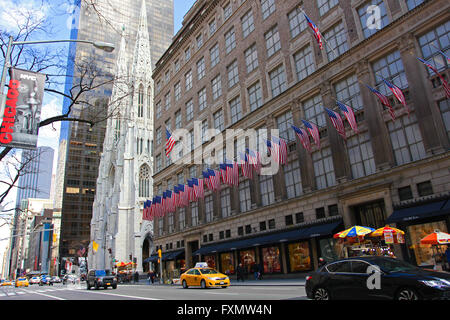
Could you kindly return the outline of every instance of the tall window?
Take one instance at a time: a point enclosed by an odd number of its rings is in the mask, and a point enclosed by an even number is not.
[[[267,53],[267,56],[270,57],[281,49],[281,45],[280,38],[277,25],[275,25],[275,26],[265,33],[265,37]]]
[[[254,44],[246,50],[244,51],[246,65],[247,71],[247,73],[249,73],[256,69],[258,66],[258,58],[256,44]]]
[[[319,11],[319,12],[321,16],[325,14],[332,8],[336,6],[339,2],[338,0],[317,0]]]
[[[450,139],[450,100],[448,99],[437,102],[439,106],[439,107],[443,120],[449,139]]]
[[[450,67],[450,63],[448,61],[439,51],[443,52],[448,56],[450,56],[450,21],[446,21],[446,22],[440,25],[436,28],[430,31],[422,36],[418,39],[421,49],[422,53],[424,59],[429,62],[439,71],[445,70]],[[427,68],[428,72],[431,74],[432,71]]]
[[[178,101],[181,97],[181,84],[179,80],[174,86],[174,89],[175,101]]]
[[[231,215],[231,205],[230,188],[225,188],[220,191],[221,205],[222,212],[222,216],[223,218],[227,217]]]
[[[168,215],[168,232],[171,233],[175,231],[174,226],[174,213],[172,212],[171,211]]]
[[[341,102],[346,104],[353,108],[355,111],[363,108],[362,98],[360,92],[358,80],[356,75],[353,75],[335,84],[335,88],[337,99]]]
[[[275,0],[261,0],[261,4],[262,14],[263,20],[270,16],[273,12],[275,12],[276,7],[275,6]]]
[[[388,80],[393,83],[397,86],[402,89],[408,88],[408,83],[399,51],[395,51],[378,60],[373,63],[373,70],[375,75],[376,83],[380,92],[387,96],[391,96],[393,95],[387,86],[383,81],[383,78]]]
[[[207,120],[203,120],[202,122],[201,129],[201,139],[202,143],[204,143],[208,141],[209,139],[207,132],[208,128],[208,124]]]
[[[193,102],[191,98],[186,104],[186,120],[189,121],[193,119],[193,115],[194,111]]]
[[[215,129],[219,129],[217,130],[222,131],[225,129],[224,124],[223,110],[221,108],[220,110],[216,112],[213,114],[214,120],[214,125]]]
[[[207,99],[206,92],[206,88],[202,88],[198,93],[199,105],[199,111],[201,111],[205,109],[207,105]]]
[[[328,60],[331,61],[335,59],[344,53],[349,49],[347,41],[347,37],[343,22],[340,22],[326,31],[323,35],[327,42],[326,50],[327,52]]]
[[[326,121],[321,95],[317,95],[303,102],[303,107],[305,114],[305,120],[310,121],[315,124],[319,127],[323,127],[326,126]]]
[[[202,47],[203,43],[203,35],[200,33],[196,38],[197,48],[200,49]]]
[[[309,45],[298,51],[294,56],[294,58],[297,76],[297,80],[300,81],[305,78],[311,74],[315,71],[315,63],[313,58],[313,54],[310,46]]]
[[[314,165],[314,170],[317,188],[318,189],[322,189],[330,186],[334,186],[336,183],[333,162],[330,147],[327,147],[313,153],[312,157]]]
[[[408,10],[412,10],[413,9],[424,2],[426,0],[406,0],[407,5],[408,9]]]
[[[225,50],[227,54],[231,52],[236,46],[236,39],[235,34],[234,27],[229,30],[229,31],[225,33]]]
[[[231,117],[231,122],[234,123],[238,121],[242,118],[242,110],[240,96],[238,96],[229,102]]]
[[[276,97],[287,89],[286,81],[286,77],[283,64],[279,66],[269,73],[271,88],[272,93],[272,97]]]
[[[162,143],[162,134],[161,127],[158,127],[156,130],[156,143],[157,145],[161,145]]]
[[[255,29],[254,22],[253,14],[251,8],[241,19],[242,28],[243,32],[243,38],[245,38]]]
[[[219,47],[218,43],[216,43],[210,50],[211,68],[218,64],[220,62]]]
[[[158,101],[156,105],[156,119],[159,119],[161,117],[162,113],[161,101]]]
[[[188,62],[186,61],[190,60],[191,56],[191,51],[189,46],[185,51],[185,61]]]
[[[229,2],[223,7],[224,21],[228,19],[232,14],[232,9],[231,2]]]
[[[138,117],[141,118],[144,116],[144,88],[141,84],[139,87],[138,94]]]
[[[395,122],[389,121],[388,126],[397,166],[422,159],[426,157],[426,153],[424,148],[422,136],[418,125],[416,115],[412,114],[409,116],[404,116],[398,119]]]
[[[217,100],[222,94],[221,82],[221,78],[220,74],[212,80],[212,90],[213,100]]]
[[[296,7],[295,9],[291,11],[288,15],[290,31],[291,37],[294,38],[304,30],[307,28],[307,25],[305,17],[300,7]]]
[[[240,181],[239,186],[239,195],[240,211],[243,212],[249,211],[251,208],[251,203],[250,184],[250,180],[247,179],[243,181]]]
[[[216,32],[217,28],[215,19],[213,20],[209,23],[209,31],[210,37]]]
[[[205,75],[206,74],[205,63],[204,57],[202,57],[197,63],[197,76],[198,80],[201,80]]]
[[[250,110],[253,111],[259,108],[263,103],[262,98],[262,94],[260,82],[258,81],[247,89],[249,97],[249,100]]]
[[[150,169],[148,165],[144,164],[140,169],[139,174],[139,197],[149,197],[150,195],[150,177],[151,179]]]
[[[185,208],[180,208],[179,211],[179,220],[178,218],[179,225],[179,229],[180,231],[185,229],[186,225],[186,213]]]
[[[185,90],[187,91],[191,89],[193,84],[192,81],[192,72],[190,69],[185,75]]]
[[[262,206],[266,206],[271,204],[274,203],[274,193],[273,180],[271,175],[260,175],[259,178],[260,191],[261,195]]]
[[[389,20],[386,9],[385,4],[383,0],[370,0],[358,9],[358,12],[364,35],[365,39],[369,37],[389,24]],[[379,10],[380,16],[374,14],[374,10],[369,10],[369,7],[373,7],[371,6],[376,6],[376,10]],[[376,16],[375,21],[371,21],[373,16]]]
[[[231,88],[236,84],[239,82],[238,65],[237,60],[234,60],[231,64],[227,66],[228,82],[228,87]]]
[[[287,164],[284,168],[284,173],[286,186],[287,194],[288,199],[292,198],[297,197],[303,194],[301,178],[300,165],[299,160],[295,160]]]
[[[293,112],[289,111],[276,118],[277,123],[277,127],[279,130],[279,134],[280,138],[282,138],[286,140],[295,141],[295,133],[291,126],[293,123],[292,113]]]
[[[175,127],[176,129],[180,129],[182,126],[182,117],[181,110],[178,110],[175,114]]]
[[[213,221],[213,196],[211,195],[207,195],[209,196],[205,196],[205,212],[206,222],[208,223]]]
[[[358,134],[353,136],[347,140],[347,147],[351,169],[352,171],[352,177],[355,179],[370,175],[376,172],[376,169],[372,145],[370,141],[370,137],[368,132]]]
[[[199,222],[198,209],[198,202],[192,202],[191,205],[191,224],[193,227],[197,226]]]

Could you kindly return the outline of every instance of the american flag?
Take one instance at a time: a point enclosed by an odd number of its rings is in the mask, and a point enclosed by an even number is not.
[[[196,199],[203,198],[204,198],[204,188],[203,179],[192,178],[194,192],[196,195]]]
[[[166,136],[167,138],[165,150],[167,158],[169,155],[173,148],[175,144],[175,140],[169,131],[169,130],[166,129]]]
[[[339,108],[345,115],[350,125],[354,132],[358,134],[359,133],[355,116],[353,109],[349,106],[337,101],[337,104]]]
[[[395,112],[389,101],[389,100],[387,97],[377,90],[367,85],[366,85],[380,100],[383,105],[387,108],[390,115],[393,121],[397,120],[396,119]]]
[[[161,203],[161,198],[160,196],[156,196],[155,199],[155,215],[158,217],[163,217],[163,215]]]
[[[161,211],[162,209],[163,216],[167,214],[168,212],[167,207],[166,192],[163,192],[163,195],[161,201]]]
[[[261,172],[261,166],[262,168],[261,161],[261,160],[259,152],[250,150],[251,149],[246,149],[246,151],[248,155],[249,163],[252,164],[255,170],[258,174]]]
[[[188,191],[185,185],[179,183],[178,188],[180,196],[180,203],[181,207],[187,207],[189,204],[189,196]]]
[[[143,216],[143,220],[146,220],[151,221],[152,219],[152,217],[150,215],[150,210],[152,203],[150,200],[148,200],[144,202]]]
[[[192,201],[196,201],[198,200],[197,195],[194,188],[194,184],[193,180],[189,180],[189,179],[187,180],[188,186],[187,184],[188,188],[189,200]]]
[[[272,145],[273,155],[275,156],[274,160],[280,164],[286,165],[288,161],[287,146],[286,142],[282,139],[279,138],[275,136],[272,136]]]
[[[177,185],[174,186],[173,197],[173,201],[175,208],[175,209],[182,206],[180,204],[181,198],[179,189]]]
[[[318,43],[321,50],[323,49],[322,35],[321,34],[318,28],[312,20],[304,13],[304,15],[306,19],[308,24],[313,31],[315,37]]]
[[[246,154],[240,153],[241,161],[241,168],[243,176],[248,177],[246,178],[252,179],[253,177],[252,165],[250,163]]]
[[[166,192],[167,210],[169,212],[175,212],[175,207],[173,199],[173,192],[171,190],[167,190]]]
[[[342,119],[339,114],[327,108],[324,109],[327,111],[327,112],[333,125],[336,129],[339,134],[345,139],[346,139],[346,137],[344,125]]]
[[[220,172],[216,170],[208,169],[209,181],[210,179],[212,190],[215,191],[221,190],[220,189]]]
[[[231,186],[236,184],[235,175],[235,168],[233,164],[227,163],[225,164],[220,164],[220,174],[222,178],[223,183]]]
[[[268,150],[269,153],[272,154],[272,144],[270,140],[266,140],[266,142]]]
[[[313,138],[317,147],[320,149],[320,136],[319,131],[317,126],[305,120],[302,120],[303,123],[306,127]]]
[[[403,93],[401,89],[394,84],[384,79],[383,80],[390,90],[398,100],[406,109],[409,115],[410,111],[408,107],[407,108],[406,100]]]
[[[309,138],[307,131],[301,128],[295,127],[297,126],[292,125],[291,127],[292,127],[302,144],[305,149],[310,153],[311,153],[311,146]]]
[[[204,171],[202,172],[204,179],[204,180],[208,189],[212,191],[213,191],[213,189],[209,175],[208,171]]]
[[[432,70],[436,75],[438,75],[441,80],[443,86],[446,94],[447,98],[450,98],[450,87],[448,83],[445,79],[438,71],[438,70],[429,63],[426,61],[420,58],[417,59],[419,60]]]

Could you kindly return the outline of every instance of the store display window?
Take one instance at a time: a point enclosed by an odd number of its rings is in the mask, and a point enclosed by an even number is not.
[[[247,270],[247,272],[250,272],[251,271],[251,267],[256,263],[255,254],[255,250],[253,249],[249,250],[244,250],[239,252],[239,263],[242,263],[243,268]]]
[[[306,240],[305,242],[291,243],[287,245],[289,262],[290,272],[299,272],[311,270],[312,268],[309,244]]]
[[[281,260],[280,251],[279,247],[275,246],[276,247],[270,247],[262,248],[261,250],[264,269],[264,273],[266,274],[277,273],[281,273]]]
[[[220,256],[220,267],[221,265],[220,271],[223,273],[228,275],[236,273],[235,272],[234,261],[234,257],[232,252],[228,252],[226,253],[221,253]]]
[[[216,267],[216,256],[214,255],[205,255],[204,258],[204,260],[207,264],[209,268],[211,268],[215,269]]]

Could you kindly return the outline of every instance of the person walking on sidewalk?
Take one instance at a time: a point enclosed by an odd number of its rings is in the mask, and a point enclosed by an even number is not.
[[[258,278],[256,279],[262,280],[262,276],[264,268],[263,266],[263,262],[260,262],[258,266]]]
[[[241,262],[237,268],[237,281],[238,283],[240,279],[243,283],[244,281],[244,267],[243,269],[242,264]]]
[[[139,282],[139,274],[137,270],[134,275],[134,282],[137,283]]]
[[[255,280],[258,280],[259,276],[258,268],[259,270],[259,268],[257,264],[256,263],[252,265],[251,268],[251,272],[254,274]]]

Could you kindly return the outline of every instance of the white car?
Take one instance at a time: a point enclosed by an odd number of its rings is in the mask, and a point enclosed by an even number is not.
[[[39,276],[35,276],[33,277],[29,280],[29,284],[31,285],[34,284],[39,284],[41,280]]]

